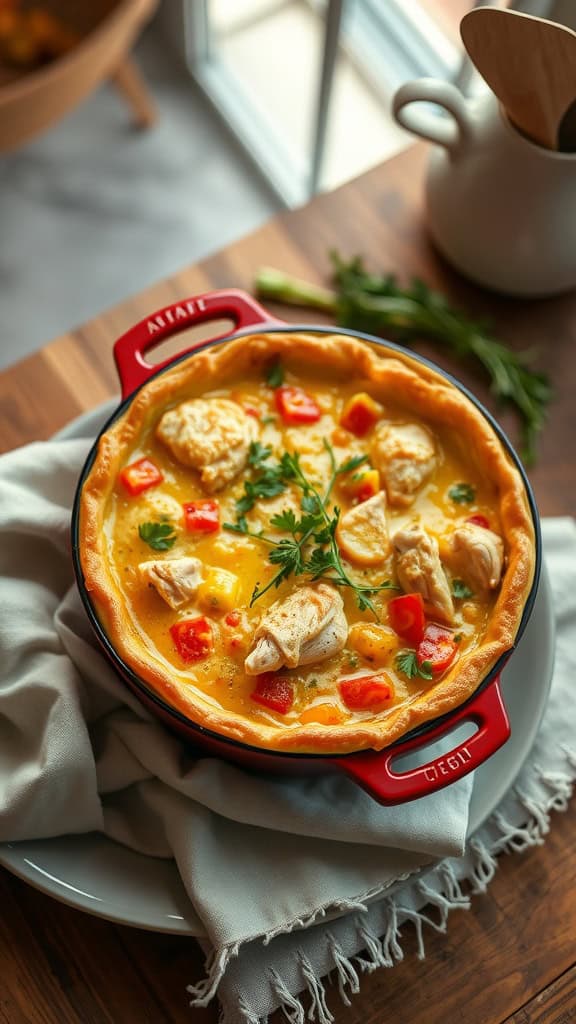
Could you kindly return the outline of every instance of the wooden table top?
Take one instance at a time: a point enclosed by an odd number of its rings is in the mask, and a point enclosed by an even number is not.
[[[114,339],[144,316],[178,299],[219,287],[250,287],[256,270],[265,263],[314,281],[325,281],[328,249],[336,247],[346,256],[362,252],[374,269],[393,270],[403,279],[416,274],[483,319],[489,317],[500,337],[515,347],[537,349],[539,364],[550,373],[556,393],[531,479],[542,515],[573,514],[576,494],[576,404],[576,294],[535,302],[509,300],[489,295],[458,278],[432,251],[423,228],[422,190],[426,148],[418,145],[333,193],[318,197],[302,210],[283,213],[255,233],[196,266],[187,269],[45,346],[39,353],[0,373],[0,450],[47,437],[73,418],[119,392],[111,353]],[[380,970],[363,978],[360,995],[346,1008],[334,990],[327,998],[337,1024],[381,1024],[385,1019],[403,1024],[444,1024],[449,1020],[475,1024],[567,1024],[576,1019],[576,806],[555,816],[545,844],[520,855],[504,856],[486,894],[474,897],[469,913],[453,912],[445,935],[427,929],[427,960],[418,963],[412,925],[403,928],[405,960],[391,971]],[[112,924],[67,907],[38,892],[5,871],[0,871],[0,1023],[14,1024],[156,1024],[160,1022],[217,1022],[217,1005],[190,1012],[185,988],[203,976],[201,951],[192,939],[151,933]],[[458,376],[493,408],[485,383],[472,368],[456,366],[436,349],[419,348]],[[323,319],[276,307],[274,312],[293,322]],[[499,417],[513,439],[518,437],[515,416]],[[270,1024],[279,1024],[285,1017],[277,1012]]]

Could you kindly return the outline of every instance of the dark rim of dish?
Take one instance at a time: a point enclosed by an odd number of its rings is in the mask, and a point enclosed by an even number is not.
[[[538,589],[542,558],[542,544],[539,517],[535,499],[525,469],[505,433],[494,418],[473,393],[454,377],[430,360],[401,345],[361,332],[315,325],[290,324],[282,327],[262,323],[197,345],[194,349],[174,358],[169,364],[161,366],[124,399],[102,427],[88,455],[77,485],[72,511],[71,534],[73,564],[80,595],[90,621],[102,646],[127,682],[167,715],[191,731],[228,746],[262,756],[298,760],[314,759],[323,760],[353,756],[367,751],[354,751],[344,754],[284,751],[255,746],[229,737],[198,724],[170,705],[144,682],[121,658],[110,641],[97,616],[87,592],[80,560],[79,541],[79,514],[81,494],[85,480],[95,460],[100,438],[127,409],[141,389],[152,380],[209,347],[257,333],[286,333],[299,332],[351,336],[405,355],[438,373],[468,398],[490,424],[521,475],[526,493],[535,532],[535,562],[533,582],[526,601],[513,646],[501,656],[491,670],[468,699],[447,713],[424,723],[398,739],[379,753],[385,753],[448,722],[455,712],[463,709],[500,674],[523,634],[533,609]]]

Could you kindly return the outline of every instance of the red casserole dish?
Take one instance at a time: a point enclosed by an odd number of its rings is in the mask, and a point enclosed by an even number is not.
[[[511,731],[500,688],[500,674],[513,649],[507,650],[468,701],[440,719],[426,723],[382,751],[363,751],[338,755],[274,751],[259,748],[218,734],[188,719],[156,693],[125,664],[102,627],[85,586],[79,552],[79,509],[83,485],[96,455],[98,438],[87,460],[79,482],[72,517],[73,560],[79,590],[93,628],[106,653],[128,686],[152,713],[191,744],[212,755],[217,755],[258,771],[298,775],[330,771],[342,771],[382,804],[395,804],[419,798],[445,787],[478,767],[505,743]],[[131,329],[116,342],[114,352],[122,389],[122,403],[100,433],[104,433],[126,410],[136,394],[146,382],[207,346],[220,345],[261,328],[267,332],[303,330],[320,334],[329,332],[316,326],[286,324],[270,316],[253,298],[239,291],[229,290],[192,297],[157,311]],[[541,559],[541,542],[538,517],[531,489],[519,459],[501,429],[473,395],[437,367],[411,352],[409,356],[433,368],[465,394],[488,420],[522,476],[533,523],[536,542],[535,572],[514,645],[521,637],[530,616],[537,591]],[[153,366],[144,360],[146,352],[171,336],[190,327],[224,319],[234,322],[235,332],[192,344],[176,357]],[[447,753],[428,758],[423,765],[395,771],[394,761],[440,740],[466,721],[478,727],[471,737],[456,743]],[[373,336],[355,332],[356,336],[392,351],[404,351],[401,347]],[[338,329],[329,328],[330,335],[338,334]]]

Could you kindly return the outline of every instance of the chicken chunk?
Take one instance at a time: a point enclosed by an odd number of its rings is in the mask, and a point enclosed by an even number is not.
[[[389,547],[386,513],[386,492],[380,491],[371,498],[348,510],[340,519],[335,537],[343,555],[353,563],[364,566],[372,566],[380,564],[386,557]]]
[[[344,614],[342,597],[334,588],[326,584],[314,586],[303,586],[284,599],[274,603],[264,617],[255,633],[253,646],[244,663],[245,672],[249,675],[256,675],[285,667],[290,668],[322,661],[343,649],[348,635],[348,624]]]
[[[199,559],[192,557],[183,557],[163,560],[152,560],[141,563],[138,567],[140,578],[142,582],[155,588],[161,598],[173,609],[177,609],[193,598],[202,580],[202,564]]]
[[[250,416],[236,403],[227,399],[213,398],[186,401],[163,415],[156,431],[158,437],[181,463],[200,472],[202,484],[209,493],[218,491],[243,470],[247,462],[250,444],[257,437],[257,426],[254,418]]]
[[[483,591],[496,588],[500,581],[503,567],[504,547],[501,537],[488,528],[469,523],[456,528],[450,537],[449,558],[449,566],[475,591]]]
[[[440,560],[437,541],[418,524],[414,523],[398,531],[393,538],[393,545],[396,555],[397,576],[402,587],[406,592],[420,593],[426,602],[433,606],[441,618],[448,622],[452,621],[455,612],[447,578]]]
[[[384,481],[390,505],[405,507],[411,504],[418,490],[431,475],[436,465],[435,445],[432,437],[426,429],[416,424],[396,424],[384,423],[377,430],[372,449],[372,462],[379,471]]]

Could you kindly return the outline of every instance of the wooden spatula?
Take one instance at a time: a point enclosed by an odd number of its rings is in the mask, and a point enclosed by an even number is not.
[[[511,121],[525,135],[541,145],[551,149],[557,149],[559,128],[563,116],[576,98],[576,32],[564,26],[515,11],[488,7],[473,9],[463,17],[460,27],[461,35],[468,54],[479,72],[499,99]]]

